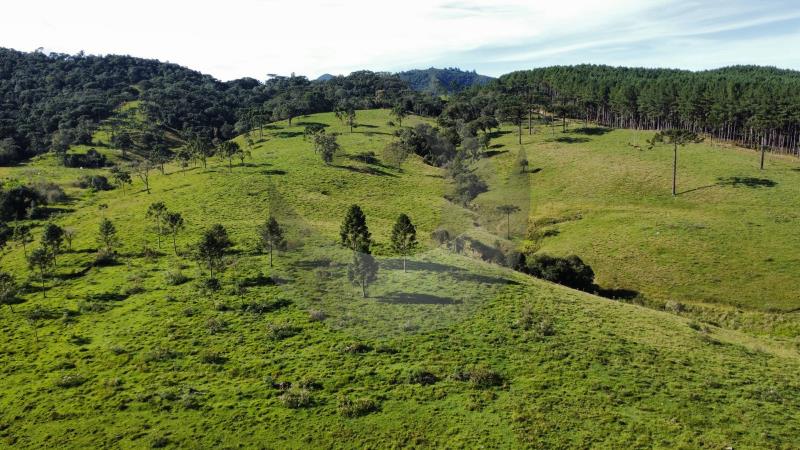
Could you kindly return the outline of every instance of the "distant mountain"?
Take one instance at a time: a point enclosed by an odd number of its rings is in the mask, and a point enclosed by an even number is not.
[[[442,94],[459,92],[475,85],[483,85],[488,83],[494,78],[487,76],[478,74],[474,71],[466,71],[456,68],[449,68],[439,69],[433,68],[412,70],[397,73],[398,77],[409,84],[416,91],[438,94]]]
[[[332,79],[336,76],[333,75],[328,73],[324,73],[326,74],[321,75],[313,81],[315,81],[322,82],[331,80]]]

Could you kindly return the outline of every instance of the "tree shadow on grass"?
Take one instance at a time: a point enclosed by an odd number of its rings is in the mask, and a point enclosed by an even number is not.
[[[274,136],[278,138],[290,138],[297,137],[303,135],[303,132],[297,131],[282,131],[278,132],[270,133]]]
[[[764,178],[733,176],[735,177],[719,178],[717,185],[726,185],[736,187],[763,188],[761,187],[775,187],[778,182]]]
[[[364,174],[382,176],[397,177],[397,175],[390,173],[374,167],[358,167],[347,165],[333,165],[332,167],[342,168],[350,171]]]
[[[454,305],[463,303],[464,301],[447,297],[442,297],[430,294],[416,293],[392,292],[377,300],[380,303],[416,305]]]
[[[636,290],[621,288],[604,288],[597,286],[596,291],[597,295],[605,298],[619,300],[631,300],[637,297],[640,293]]]
[[[314,126],[318,126],[324,128],[328,128],[330,125],[324,123],[311,121],[302,121],[298,122],[295,122],[296,126],[309,126],[313,125]]]
[[[548,140],[548,142],[555,142],[569,144],[573,144],[586,143],[590,142],[590,139],[582,137],[563,136],[553,139]]]
[[[600,127],[582,127],[571,130],[575,133],[580,134],[594,136],[598,136],[606,134],[612,131],[612,128]]]
[[[486,151],[483,153],[484,157],[489,158],[496,156],[501,154],[508,153],[508,150],[501,150],[503,151],[497,150],[488,150],[490,151]]]
[[[493,131],[489,133],[489,135],[491,139],[495,139],[500,137],[511,133],[510,131],[502,130],[496,130],[498,131]]]
[[[261,174],[266,175],[285,175],[288,173],[284,170],[276,169],[271,169],[267,170],[261,171]]]
[[[519,284],[515,281],[498,277],[494,277],[478,274],[462,268],[428,261],[420,261],[406,260],[406,271],[424,271],[438,273],[449,273],[455,280],[487,284],[497,284],[514,285]],[[392,270],[403,270],[403,263],[402,259],[388,259],[381,262],[381,266],[385,269]]]
[[[540,168],[532,168],[534,169],[527,170],[526,169],[524,173],[535,174],[540,172],[544,169]]]

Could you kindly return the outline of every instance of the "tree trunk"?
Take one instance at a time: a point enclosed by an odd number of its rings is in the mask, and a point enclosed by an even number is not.
[[[507,214],[507,240],[510,240],[510,214]]]
[[[765,156],[765,146],[762,137],[761,146],[761,151],[760,166],[760,170],[764,170]]]
[[[363,298],[367,298],[368,297],[367,292],[367,285],[366,281],[362,281],[361,284],[362,290],[362,294]]]
[[[272,245],[270,245],[269,252],[269,258],[270,266],[272,269],[273,265],[273,249]]]
[[[406,258],[404,254],[403,259],[403,270],[405,274],[406,271]]]
[[[176,256],[178,255],[176,241],[176,233],[173,233],[173,244],[174,252]]]
[[[677,195],[677,158],[678,148],[677,144],[674,144],[673,170],[673,178],[672,193],[673,197]]]
[[[519,124],[519,130],[518,137],[519,143],[521,146],[522,142],[522,121],[520,121]]]

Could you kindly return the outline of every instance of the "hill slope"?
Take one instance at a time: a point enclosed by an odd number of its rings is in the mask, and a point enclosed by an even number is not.
[[[2,310],[0,368],[5,382],[0,392],[0,442],[15,447],[234,447],[238,445],[290,448],[340,446],[366,447],[477,446],[517,448],[590,447],[750,448],[799,446],[800,364],[796,350],[770,338],[755,338],[669,314],[583,294],[433,247],[426,237],[435,227],[470,228],[477,222],[481,233],[492,235],[496,223],[487,221],[479,208],[495,204],[511,174],[516,172],[511,134],[500,136],[495,156],[483,160],[481,171],[492,187],[473,212],[441,200],[446,187],[441,171],[413,158],[402,171],[363,162],[357,153],[380,150],[389,139],[388,111],[359,111],[359,126],[352,135],[329,113],[271,125],[250,160],[229,170],[225,162],[183,170],[168,165],[166,175],[154,174],[150,196],[136,183],[133,190],[92,193],[76,190],[56,223],[78,230],[72,249],[61,257],[44,299],[32,281],[24,304]],[[201,273],[188,256],[176,256],[165,242],[156,256],[143,254],[142,246],[159,247],[145,209],[155,200],[184,215],[188,228],[178,235],[178,251],[186,255],[202,231],[215,222],[225,224],[235,244],[220,292],[204,291]],[[333,245],[344,210],[354,202],[365,209],[381,264],[379,279],[366,300],[347,282],[345,265],[350,255]],[[545,188],[550,165],[567,166],[586,156],[540,133],[527,148],[541,173],[531,174],[535,199],[552,189],[567,202],[578,187]],[[411,259],[407,273],[386,246],[393,221],[401,211],[410,214],[427,249]],[[267,256],[254,251],[255,229],[270,214],[276,215],[289,231],[290,250],[277,256],[270,270]],[[96,230],[103,215],[118,225],[124,256],[120,265],[92,267]],[[325,167],[302,136],[302,127],[313,121],[339,133],[346,155]],[[34,169],[66,184],[85,171],[56,167],[48,155],[21,167],[0,169],[0,176],[24,177]],[[21,248],[2,261],[21,277],[26,275]],[[190,280],[173,282],[178,269]],[[547,214],[563,213],[551,202]],[[589,222],[595,213],[580,207]]]

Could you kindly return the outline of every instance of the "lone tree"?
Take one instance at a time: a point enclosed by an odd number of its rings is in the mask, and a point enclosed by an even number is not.
[[[115,247],[119,244],[116,228],[112,222],[106,218],[101,221],[98,231],[97,239],[99,244],[101,244],[106,255],[112,255]]]
[[[280,225],[274,217],[269,217],[265,223],[260,226],[258,231],[261,248],[269,253],[269,259],[270,267],[273,267],[273,250],[285,250],[287,243],[284,235],[284,231]]]
[[[53,257],[47,247],[43,246],[32,250],[27,258],[28,266],[30,270],[38,270],[40,278],[42,296],[46,299],[46,294],[44,285],[46,276],[50,269],[53,261]]]
[[[223,141],[218,145],[217,153],[220,158],[227,159],[229,164],[229,171],[232,171],[232,162],[233,158],[243,153],[243,150],[237,142],[229,141]],[[242,155],[242,160],[244,157]]]
[[[526,173],[529,165],[529,161],[528,161],[526,152],[524,148],[525,147],[521,147],[518,154],[517,158],[517,162],[520,167],[520,173]]]
[[[382,156],[383,161],[387,164],[395,167],[398,171],[402,171],[402,166],[409,156],[409,152],[407,148],[399,142],[391,142],[384,148]]]
[[[340,148],[340,146],[337,141],[336,134],[319,133],[314,136],[314,143],[315,151],[319,152],[325,164],[330,165],[333,161]]]
[[[356,127],[356,111],[354,106],[352,103],[345,101],[338,106],[335,112],[336,117],[343,123],[349,126],[350,133],[352,133],[354,125]]]
[[[111,170],[111,176],[114,184],[123,189],[123,194],[127,194],[126,193],[125,185],[132,185],[131,173],[127,171],[114,166]]]
[[[168,212],[167,208],[162,201],[151,203],[145,216],[153,221],[157,236],[158,247],[161,248],[161,238],[163,231],[164,220]]]
[[[45,226],[45,227],[41,241],[42,246],[47,250],[48,253],[52,258],[53,265],[57,264],[57,256],[61,251],[64,239],[64,230],[60,226],[50,223]]]
[[[224,269],[224,256],[225,252],[232,244],[228,237],[227,232],[222,225],[217,224],[205,232],[197,246],[196,254],[195,255],[197,260],[205,265],[210,270],[210,278],[214,280],[214,270],[221,271]]]
[[[353,254],[353,261],[348,268],[348,278],[353,284],[361,287],[363,297],[368,298],[368,293],[367,289],[370,284],[377,280],[377,274],[379,266],[377,262],[371,254],[366,253],[357,252]]]
[[[23,247],[24,255],[26,258],[28,254],[27,249],[27,244],[31,243],[33,239],[29,226],[20,224],[15,224],[13,230],[12,239],[17,243]]]
[[[398,127],[402,127],[402,122],[405,117],[407,117],[408,113],[403,103],[399,102],[391,108],[391,115],[396,118],[398,123]]]
[[[668,129],[655,134],[652,139],[648,141],[650,150],[656,145],[662,143],[673,146],[673,166],[672,189],[672,195],[677,197],[677,173],[678,151],[678,146],[684,146],[691,143],[697,143],[702,142],[703,138],[699,136],[694,132],[680,129]]]
[[[501,119],[518,127],[518,143],[522,145],[522,133],[523,125],[526,115],[526,111],[525,106],[520,99],[514,96],[508,95],[503,98],[500,103],[499,112]]]
[[[68,251],[72,251],[73,247],[73,242],[77,234],[77,232],[74,228],[66,227],[68,228],[64,228],[64,238],[67,244]]]
[[[0,271],[0,306],[5,305],[9,306],[12,313],[13,311],[13,305],[22,303],[22,300],[18,297],[19,287],[13,275],[7,272]]]
[[[137,175],[144,185],[147,194],[150,194],[150,180],[149,176],[150,172],[155,166],[151,160],[147,159],[144,159],[136,163],[131,166],[132,171]]]
[[[183,217],[180,213],[176,212],[167,212],[164,218],[164,222],[167,229],[172,237],[173,244],[173,248],[176,256],[178,255],[177,248],[177,242],[176,244],[177,235],[185,226]]]
[[[401,214],[398,218],[392,230],[391,239],[391,245],[393,250],[402,256],[403,260],[403,271],[406,272],[406,260],[408,255],[417,247],[418,243],[416,237],[416,229],[409,217],[405,214]]]
[[[507,216],[507,239],[510,239],[510,215],[520,211],[520,208],[514,205],[510,205],[506,204],[507,205],[501,205],[497,207],[497,210]]]
[[[344,247],[348,248],[354,252],[370,253],[371,237],[366,221],[366,218],[362,210],[359,206],[354,204],[348,210],[340,229],[340,235],[341,243]]]

